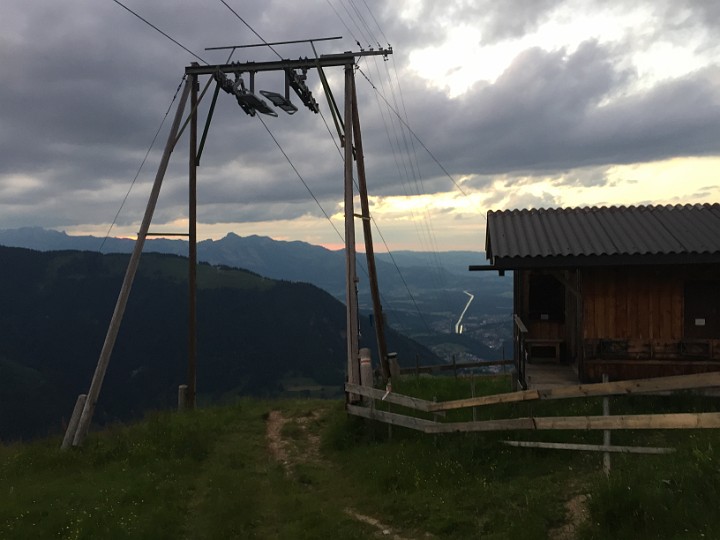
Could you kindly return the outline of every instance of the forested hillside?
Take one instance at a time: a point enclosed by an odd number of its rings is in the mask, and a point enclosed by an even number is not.
[[[0,440],[25,437],[62,429],[78,393],[87,392],[128,261],[128,255],[104,255],[88,252],[37,252],[25,249],[0,247],[0,379],[4,382],[0,397]],[[311,285],[271,280],[246,271],[201,263],[198,273],[198,390],[201,403],[237,394],[272,396],[288,391],[288,381],[302,381],[306,387],[328,393],[339,391],[345,376],[345,307],[327,293]],[[97,409],[95,420],[106,422],[138,416],[147,409],[173,407],[178,385],[185,382],[187,358],[187,260],[173,255],[145,254],[142,259]],[[390,350],[398,351],[400,359],[414,364],[416,353],[428,361],[437,361],[428,350],[392,331],[388,335]],[[374,347],[369,319],[363,318],[363,346]]]
[[[427,252],[397,251],[391,254],[380,249],[376,258],[384,313],[390,326],[428,347],[449,362],[453,353],[461,361],[500,359],[503,344],[512,340],[512,280],[510,276],[501,277],[489,272],[468,272],[468,265],[482,264],[485,258],[482,252],[461,251]],[[298,241],[280,241],[260,236],[241,237],[229,232],[223,239],[198,241],[198,257],[200,261],[247,269],[269,278],[310,283],[328,292],[343,302],[345,297],[345,260],[343,251],[332,251],[322,247]],[[105,239],[91,236],[72,236],[62,232],[34,227],[0,230],[0,245],[41,250],[77,249],[118,253],[131,253],[134,240],[109,237]],[[151,238],[145,244],[145,252],[165,253],[184,256],[188,249],[186,240]],[[358,290],[360,310],[370,311],[372,307],[364,254],[357,257],[359,281]],[[475,295],[463,321],[463,335],[455,335],[455,326],[468,301],[468,293]]]

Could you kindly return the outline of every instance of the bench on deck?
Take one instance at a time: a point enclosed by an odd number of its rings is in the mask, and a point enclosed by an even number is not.
[[[560,362],[562,353],[562,345],[565,340],[558,338],[527,338],[524,340],[526,349],[528,362],[536,360],[543,361],[551,360],[556,362]]]

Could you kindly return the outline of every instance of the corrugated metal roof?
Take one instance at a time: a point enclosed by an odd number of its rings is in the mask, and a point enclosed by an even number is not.
[[[720,254],[720,204],[689,205],[596,207],[490,211],[487,217],[486,253],[489,260],[499,258],[574,257],[580,256]]]

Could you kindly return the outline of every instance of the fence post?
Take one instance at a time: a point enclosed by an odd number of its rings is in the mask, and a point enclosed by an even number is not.
[[[64,450],[68,449],[72,445],[75,434],[80,418],[83,409],[87,398],[87,394],[80,394],[77,399],[63,440],[61,445],[61,449]]]
[[[475,396],[475,382],[474,371],[471,376],[471,397],[474,398]],[[473,421],[477,421],[477,407],[472,407],[472,417]]]
[[[606,476],[609,476],[611,468],[611,457],[609,452],[605,452],[603,456],[603,468]],[[608,447],[611,445],[611,430],[604,430],[603,435],[603,446]],[[609,407],[609,399],[607,396],[603,398],[603,416],[609,416],[610,412]],[[603,374],[603,383],[607,383],[609,380],[608,374]]]
[[[178,386],[178,411],[185,411],[188,407],[188,384],[182,384]]]
[[[373,373],[371,356],[371,352],[369,348],[362,348],[359,350],[360,364],[360,384],[363,386],[373,388]],[[372,398],[365,396],[362,397],[362,401],[366,406],[372,402]]]
[[[390,372],[391,378],[397,381],[400,376],[400,368],[398,363],[397,354],[396,352],[390,352],[387,356]]]

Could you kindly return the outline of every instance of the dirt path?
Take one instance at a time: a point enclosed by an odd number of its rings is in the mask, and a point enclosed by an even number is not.
[[[548,531],[548,538],[552,540],[575,540],[577,528],[588,519],[589,515],[588,504],[588,500],[589,496],[585,494],[577,494],[565,503],[566,515],[566,522],[560,527]]]
[[[280,411],[274,410],[269,413],[266,423],[266,435],[268,443],[268,449],[272,457],[287,469],[289,463],[288,448],[287,450],[288,442],[282,436],[282,430],[287,420]]]
[[[306,416],[292,417],[285,417],[281,411],[275,410],[268,414],[266,422],[266,433],[268,450],[273,458],[283,466],[287,475],[292,477],[295,464],[320,463],[320,437],[316,430],[312,429],[313,425],[322,420],[324,411],[313,411]],[[354,509],[349,507],[344,510],[347,515],[374,528],[376,537],[390,538],[394,540],[412,540],[412,538],[401,536],[391,527],[376,518],[359,513]],[[426,534],[422,538],[432,538],[432,535]]]
[[[312,427],[323,418],[324,412],[316,410],[304,416],[294,417],[285,417],[281,411],[275,410],[269,413],[266,422],[266,435],[269,452],[274,459],[282,464],[288,474],[292,474],[293,466],[302,463],[316,463],[320,461],[320,437]],[[292,437],[287,436],[284,431],[292,432]]]

